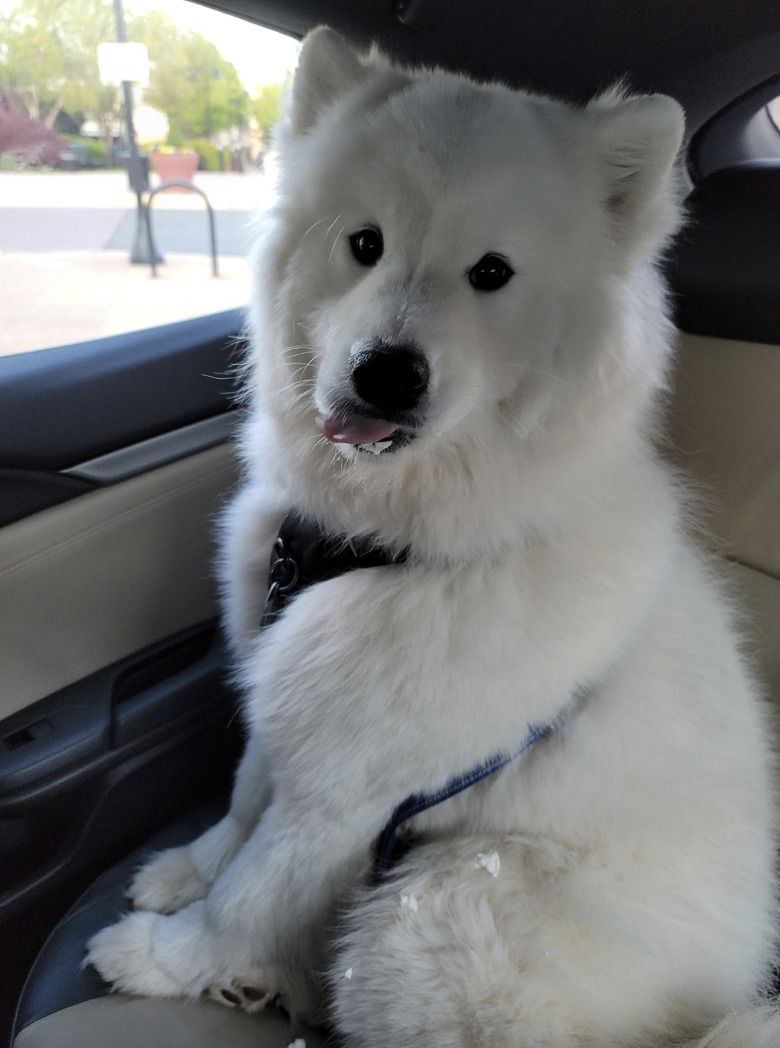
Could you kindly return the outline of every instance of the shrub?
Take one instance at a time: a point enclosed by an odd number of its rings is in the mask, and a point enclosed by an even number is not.
[[[8,154],[17,162],[33,166],[56,166],[59,156],[65,145],[61,137],[53,130],[49,128],[40,120],[34,120],[25,115],[17,114],[8,114],[0,106],[0,154]]]
[[[199,170],[212,171],[219,171],[219,153],[216,146],[207,139],[199,139],[187,141],[184,147],[199,154],[200,157]]]
[[[94,139],[72,134],[62,136],[72,147],[76,147],[80,162],[80,166],[86,166],[92,168],[107,167],[107,153],[104,145]]]

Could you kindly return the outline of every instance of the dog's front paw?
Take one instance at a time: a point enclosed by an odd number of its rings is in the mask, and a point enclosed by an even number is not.
[[[206,993],[212,999],[229,1007],[239,1007],[250,1014],[261,1011],[281,995],[281,987],[277,973],[271,968],[254,968],[243,977],[230,979],[210,985]]]
[[[166,914],[174,913],[193,902],[205,897],[209,886],[192,860],[189,845],[170,849],[159,853],[137,872],[127,892],[136,909]]]
[[[205,922],[202,902],[197,902],[173,915],[166,916],[148,911],[140,911],[129,914],[116,924],[101,931],[88,942],[85,964],[92,964],[103,978],[119,991],[149,996],[198,996],[205,988],[218,979],[222,968],[218,961],[219,941],[210,934]]]
[[[91,964],[105,981],[118,991],[149,996],[182,996],[187,990],[174,974],[160,967],[155,957],[154,939],[159,915],[149,912],[130,913],[117,923],[104,929],[91,938],[88,943],[85,964]]]

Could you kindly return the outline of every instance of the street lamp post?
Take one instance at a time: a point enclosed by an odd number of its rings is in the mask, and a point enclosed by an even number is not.
[[[137,201],[136,224],[130,258],[131,263],[148,264],[164,261],[152,242],[147,210],[142,195],[148,188],[148,171],[144,166],[138,151],[134,128],[132,86],[130,80],[124,79],[122,83],[124,102],[127,145],[129,151],[128,174],[131,189],[135,192]],[[118,43],[127,43],[127,37],[122,0],[113,0]]]

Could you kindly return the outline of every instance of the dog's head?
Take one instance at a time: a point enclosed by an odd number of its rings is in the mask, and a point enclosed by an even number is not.
[[[379,55],[360,56],[329,29],[312,32],[303,47],[286,121],[279,136],[279,199],[267,217],[257,261],[254,321],[259,395],[290,443],[304,447],[311,463],[335,463],[341,483],[348,465],[357,487],[397,483],[400,473],[447,455],[473,474],[472,451],[479,446],[498,458],[509,445],[517,462],[528,446],[595,410],[594,398],[607,404],[617,387],[631,387],[637,415],[663,379],[668,348],[659,282],[650,267],[679,220],[670,174],[683,132],[680,106],[664,96],[631,98],[614,91],[581,110],[495,85],[480,85],[446,72],[398,70]]]

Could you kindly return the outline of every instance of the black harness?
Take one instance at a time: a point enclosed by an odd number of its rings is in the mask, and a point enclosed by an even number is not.
[[[317,524],[305,519],[294,509],[285,518],[273,547],[269,568],[269,586],[261,622],[261,629],[273,623],[297,594],[310,585],[328,580],[356,569],[403,563],[408,555],[406,549],[395,555],[370,539],[349,540],[324,533]]]

